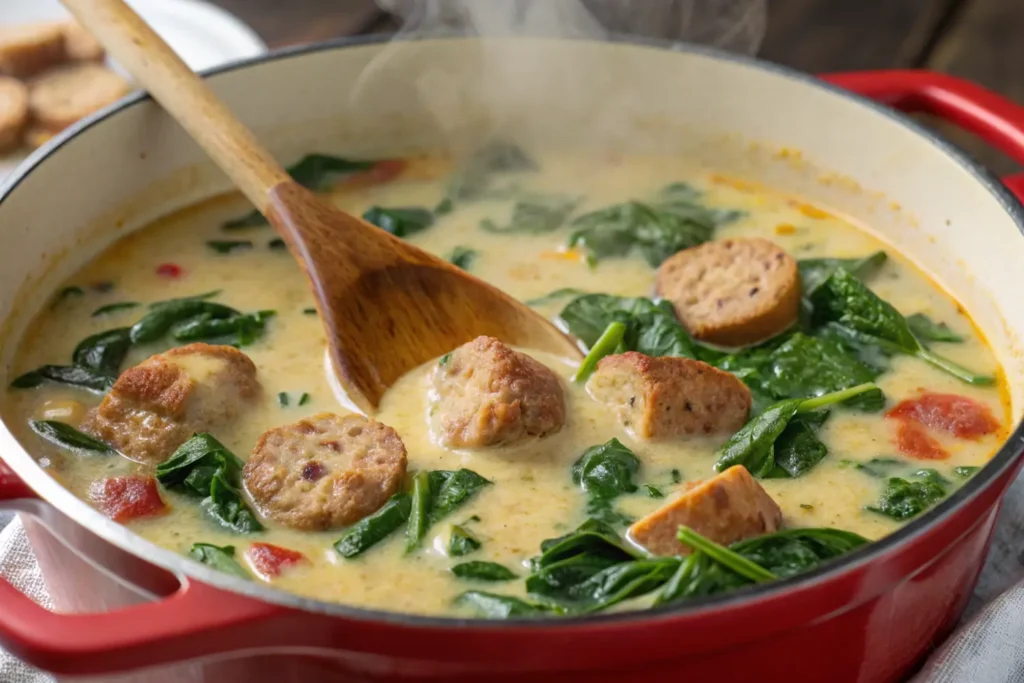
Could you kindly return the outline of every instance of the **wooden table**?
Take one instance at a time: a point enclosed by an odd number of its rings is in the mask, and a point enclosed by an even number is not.
[[[769,0],[768,32],[759,56],[810,72],[887,68],[929,68],[965,77],[1024,103],[1024,0]],[[272,48],[362,33],[395,31],[397,24],[370,0],[212,0],[250,24]],[[965,135],[940,125],[940,131],[999,174],[1021,171],[1018,164]]]

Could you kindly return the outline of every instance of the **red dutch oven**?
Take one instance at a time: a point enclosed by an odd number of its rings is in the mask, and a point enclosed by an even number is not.
[[[138,672],[138,680],[253,681],[620,681],[629,680],[891,681],[904,676],[950,631],[967,603],[987,553],[1001,497],[1020,468],[1024,431],[1018,426],[988,465],[948,499],[886,538],[806,575],[708,599],[641,612],[539,621],[482,621],[376,612],[306,599],[215,572],[147,542],[101,516],[50,479],[5,427],[0,432],[0,502],[20,512],[60,613],[49,612],[0,579],[0,644],[36,667],[69,676]],[[700,49],[629,43],[519,39],[499,40],[447,39],[393,44],[371,39],[308,47],[246,62],[209,74],[210,85],[284,160],[312,150],[394,155],[447,143],[452,130],[422,86],[439,75],[461,86],[467,131],[512,134],[530,144],[599,145],[619,151],[689,154],[727,172],[752,175],[858,218],[924,265],[968,307],[1006,369],[1015,423],[1024,401],[1024,364],[1017,340],[1024,337],[1024,308],[1013,286],[1024,252],[1024,175],[998,181],[953,148],[893,110],[928,112],[970,131],[1024,164],[1024,109],[970,83],[935,73],[908,71],[848,73],[818,79],[768,64]],[[138,94],[78,124],[33,156],[1,190],[0,213],[6,248],[0,258],[0,314],[4,319],[1,375],[10,371],[11,347],[40,296],[104,245],[162,213],[224,190],[227,183],[151,100]],[[482,63],[549,65],[525,79],[488,78]]]

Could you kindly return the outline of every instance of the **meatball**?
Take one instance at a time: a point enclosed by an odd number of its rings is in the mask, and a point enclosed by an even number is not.
[[[603,358],[586,386],[592,398],[613,406],[621,423],[639,439],[654,440],[685,436],[735,432],[746,422],[752,403],[751,392],[736,376],[699,361],[676,357],[650,357],[634,351]]]
[[[547,367],[529,356],[513,350],[495,338],[482,336],[459,347],[440,360],[433,377],[434,398],[440,441],[447,446],[457,448],[474,448],[511,443],[528,436],[541,437],[558,431],[565,423],[565,404],[562,387],[557,376]]]
[[[658,270],[656,282],[657,293],[672,303],[677,315],[693,336],[703,341],[730,347],[752,344],[780,333],[795,323],[798,318],[801,294],[797,262],[778,246],[764,239],[752,238],[709,242],[677,253],[662,263]]]
[[[688,555],[691,549],[677,539],[678,527],[684,525],[715,542],[724,545],[777,531],[782,523],[782,513],[777,504],[743,466],[734,466],[706,481],[688,484],[683,493],[657,510],[636,522],[629,529],[627,537],[656,556]]]
[[[233,347],[195,343],[155,355],[122,373],[94,413],[85,423],[84,429],[113,446],[129,458],[147,464],[155,464],[169,457],[176,448],[197,432],[211,431],[238,416],[260,392],[255,366],[245,354]]]
[[[406,449],[397,433],[391,427],[358,415],[341,416],[324,412],[295,423],[270,429],[261,436],[243,470],[244,484],[254,502],[265,515],[286,526],[300,530],[327,530],[351,524],[376,511],[401,487],[406,471]]]

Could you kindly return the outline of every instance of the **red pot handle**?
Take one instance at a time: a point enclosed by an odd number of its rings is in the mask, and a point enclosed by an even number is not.
[[[93,614],[66,614],[50,612],[37,604],[0,576],[0,644],[17,656],[39,668],[59,674],[78,675],[102,674],[182,661],[197,657],[251,647],[261,626],[271,626],[276,617],[290,613],[288,609],[228,592],[188,579],[175,593],[159,600],[109,612]],[[0,501],[32,498],[36,495],[0,459]]]
[[[935,115],[981,138],[1024,166],[1024,107],[974,83],[942,73],[920,70],[884,70],[825,74],[821,78],[835,85],[886,104],[905,112],[921,112]],[[1003,183],[1024,203],[1024,173],[1004,177]]]

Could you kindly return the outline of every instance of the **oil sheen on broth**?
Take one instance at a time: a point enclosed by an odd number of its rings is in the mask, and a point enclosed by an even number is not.
[[[220,527],[206,516],[194,498],[160,488],[168,513],[128,523],[132,530],[162,546],[186,554],[195,542],[237,547],[239,554],[254,540],[301,552],[307,559],[272,581],[275,587],[315,598],[392,611],[433,614],[470,612],[452,603],[466,589],[527,598],[523,580],[543,540],[569,533],[587,518],[587,497],[573,481],[570,468],[587,448],[617,438],[643,463],[633,478],[640,487],[613,500],[618,519],[637,519],[666,504],[685,483],[708,478],[727,434],[652,442],[634,439],[606,406],[590,398],[583,386],[571,381],[578,362],[530,352],[559,376],[566,394],[566,425],[557,433],[502,448],[446,450],[431,431],[430,377],[436,362],[407,374],[386,395],[376,419],[396,429],[408,452],[408,471],[469,469],[492,481],[444,520],[431,525],[419,551],[406,553],[404,527],[358,557],[346,560],[331,547],[344,531],[298,532],[265,519],[266,531],[245,536]],[[666,184],[684,182],[699,192],[699,205],[741,213],[716,229],[714,239],[761,237],[772,241],[795,258],[858,258],[884,249],[889,259],[865,281],[874,292],[905,315],[920,313],[944,324],[963,341],[930,343],[931,350],[978,373],[1001,377],[993,355],[958,304],[905,258],[868,231],[783,194],[706,173],[679,160],[640,158],[614,160],[533,154],[537,169],[514,175],[514,184],[469,201],[456,198],[431,227],[408,236],[409,241],[442,256],[460,248],[474,252],[464,267],[519,298],[532,301],[562,288],[632,297],[652,297],[655,269],[638,253],[588,261],[582,250],[565,248],[571,222],[548,231],[500,233],[481,229],[481,220],[506,225],[516,201],[530,196],[565,197],[575,202],[572,218],[622,201],[653,198]],[[241,416],[216,429],[214,435],[244,461],[264,430],[322,412],[345,413],[324,375],[324,335],[303,276],[286,251],[272,248],[273,233],[265,225],[227,232],[220,225],[250,210],[240,198],[226,196],[172,215],[117,242],[65,284],[74,288],[38,314],[22,342],[12,377],[49,363],[66,363],[81,338],[112,328],[132,325],[145,311],[146,303],[220,289],[215,300],[243,311],[276,310],[260,339],[242,349],[256,364],[263,394]],[[984,435],[962,439],[932,428],[926,433],[946,454],[943,460],[922,461],[900,453],[895,437],[900,422],[876,413],[837,408],[816,434],[829,454],[802,477],[758,479],[781,509],[785,527],[837,527],[876,540],[905,522],[866,508],[875,506],[890,475],[914,482],[914,471],[933,467],[950,493],[973,468],[983,465],[1003,440],[1008,417],[1001,386],[972,386],[913,356],[897,353],[884,360],[888,368],[876,380],[886,397],[886,410],[921,393],[956,394],[988,409],[1003,427]],[[94,480],[153,470],[117,455],[80,454],[43,441],[30,430],[28,421],[47,419],[79,425],[100,397],[77,388],[49,382],[7,392],[6,418],[23,442],[64,486],[85,499]],[[341,208],[360,215],[370,206],[435,208],[452,186],[452,166],[442,158],[418,158],[388,182],[340,184],[331,196]],[[471,560],[501,563],[518,577],[493,584],[454,577],[449,570],[454,562]],[[458,559],[446,555],[451,525],[462,524],[482,544],[479,550]],[[122,369],[171,346],[167,341],[133,346]],[[535,304],[540,313],[554,317],[573,298],[570,294]],[[142,305],[93,316],[98,307],[123,300]],[[211,249],[210,240],[247,240],[252,247]],[[883,473],[862,465],[880,457],[899,463]],[[641,607],[652,601],[653,592],[613,607]]]

